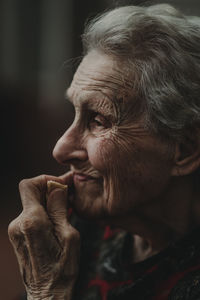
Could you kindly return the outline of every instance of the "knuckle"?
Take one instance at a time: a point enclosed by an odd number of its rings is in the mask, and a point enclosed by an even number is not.
[[[75,244],[79,243],[80,239],[80,234],[77,230],[72,227],[72,228],[65,233],[65,239],[67,243],[75,243]]]
[[[35,185],[36,181],[37,183],[42,182],[46,182],[47,180],[47,175],[43,174],[42,175],[32,178],[28,178],[22,179],[19,183],[19,190],[21,190],[28,187]]]
[[[44,174],[41,175],[36,178],[39,179],[40,182],[44,184],[48,182],[46,181],[50,180],[49,177],[49,176],[50,175]]]
[[[8,226],[8,235],[11,241],[15,241],[17,239],[22,235],[20,229],[19,222],[19,218],[17,218],[13,220]]]
[[[20,181],[19,184],[19,188],[20,190],[24,188],[27,184],[28,179],[24,179]]]
[[[40,209],[36,208],[34,208],[24,214],[22,219],[21,222],[21,230],[25,235],[29,234],[43,230],[45,230],[47,227],[47,223],[45,218],[43,218],[42,212]]]
[[[47,182],[47,175],[43,174],[39,176],[38,179],[40,179],[41,182]]]
[[[32,180],[30,179],[24,179],[20,181],[19,184],[19,190],[21,191],[31,186],[32,184]]]
[[[38,222],[38,221],[37,217],[25,217],[21,223],[21,231],[26,235],[39,231],[44,227]]]

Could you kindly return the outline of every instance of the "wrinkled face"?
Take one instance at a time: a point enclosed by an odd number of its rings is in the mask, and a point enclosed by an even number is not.
[[[170,180],[171,161],[167,145],[157,137],[151,134],[143,128],[143,117],[137,115],[137,106],[134,102],[134,95],[130,78],[125,77],[122,70],[111,57],[92,50],[82,61],[67,92],[68,98],[75,108],[75,117],[72,125],[57,142],[53,154],[59,163],[69,164],[74,172],[75,195],[73,205],[80,215],[95,218],[107,218],[115,216],[126,216],[134,212],[140,207],[161,197]]]

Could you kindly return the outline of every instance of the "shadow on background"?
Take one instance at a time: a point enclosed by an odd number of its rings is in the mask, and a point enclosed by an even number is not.
[[[64,98],[64,92],[72,79],[72,75],[82,54],[80,34],[82,33],[85,20],[110,7],[122,4],[140,4],[146,1],[116,1],[100,0],[96,1],[88,0],[81,1],[75,0],[62,0],[58,1],[50,0],[35,1],[31,0],[0,0],[0,32],[1,36],[0,53],[0,66],[1,127],[2,131],[1,140],[1,180],[0,241],[1,252],[0,261],[0,299],[17,300],[24,291],[15,257],[7,236],[7,227],[10,221],[18,215],[21,211],[20,199],[18,193],[18,183],[21,179],[36,176],[42,173],[59,175],[67,171],[66,167],[59,166],[52,157],[52,150],[56,141],[71,123],[73,116],[73,111]],[[190,14],[200,14],[200,5],[199,0],[190,0],[190,2],[180,0],[178,1],[163,1],[173,4]]]

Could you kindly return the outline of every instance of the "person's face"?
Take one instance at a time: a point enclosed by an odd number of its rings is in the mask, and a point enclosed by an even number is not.
[[[75,116],[73,124],[58,141],[54,149],[53,154],[57,161],[62,164],[69,164],[74,172],[75,197],[72,204],[80,215],[95,218],[125,216],[132,213],[146,203],[159,198],[167,186],[171,177],[170,172],[172,164],[167,145],[158,138],[143,128],[143,116],[136,118],[137,105],[134,101],[134,93],[132,93],[130,78],[124,77],[123,71],[110,56],[93,51],[83,59],[76,72],[67,94],[75,109]]]

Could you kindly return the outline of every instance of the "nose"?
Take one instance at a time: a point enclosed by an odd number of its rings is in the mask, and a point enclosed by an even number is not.
[[[88,157],[86,149],[82,146],[81,137],[78,128],[75,128],[72,123],[72,125],[63,135],[58,141],[55,146],[53,152],[53,156],[59,163],[64,165],[68,164],[72,161],[86,161]]]

